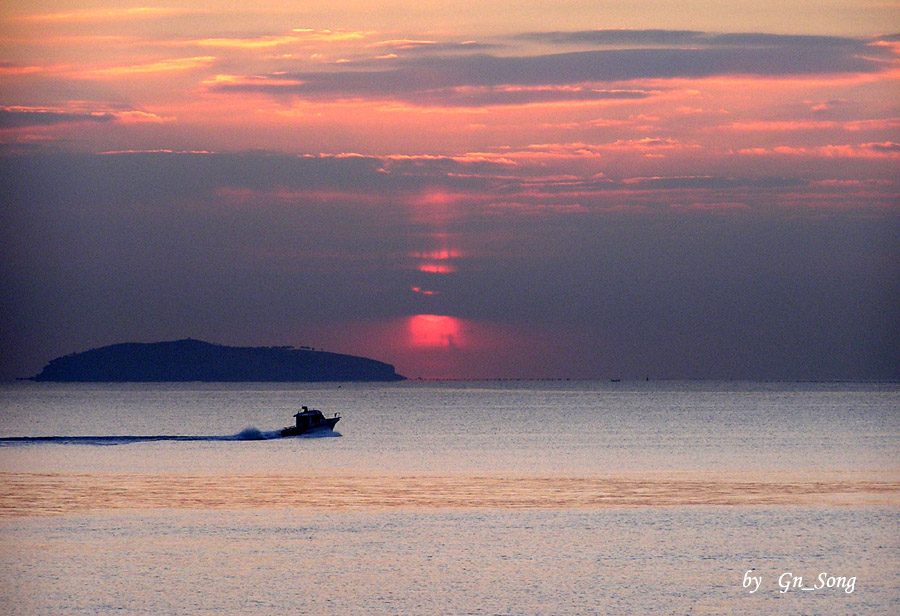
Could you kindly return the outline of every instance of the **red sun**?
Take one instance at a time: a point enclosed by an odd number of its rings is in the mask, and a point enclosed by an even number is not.
[[[463,329],[461,320],[453,317],[438,315],[423,314],[410,317],[408,321],[408,330],[411,346],[418,347],[445,348],[465,346],[462,334]]]

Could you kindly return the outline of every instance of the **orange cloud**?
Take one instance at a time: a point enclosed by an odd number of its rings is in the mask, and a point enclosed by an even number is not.
[[[161,73],[192,70],[208,67],[218,59],[212,56],[197,57],[168,59],[144,64],[111,67],[102,69],[91,69],[78,73],[73,74],[73,76],[83,78],[114,78],[144,75],[154,73]]]
[[[337,41],[360,40],[365,38],[374,34],[373,31],[332,30],[328,29],[319,30],[308,28],[299,28],[291,31],[301,37],[307,40],[322,41]]]
[[[31,65],[24,66],[9,64],[3,65],[5,64],[0,63],[0,76],[11,76],[24,75],[43,72],[47,70],[43,67]]]
[[[168,46],[179,47],[195,46],[196,47],[247,50],[266,49],[286,45],[315,44],[339,42],[357,41],[370,36],[373,32],[361,31],[298,29],[293,29],[290,34],[274,35],[266,35],[247,37],[211,37],[173,41],[161,44]],[[315,59],[322,59],[322,55],[316,52]]]
[[[257,84],[261,82],[282,84],[283,85],[301,85],[306,82],[295,79],[276,76],[246,76],[238,75],[218,74],[201,82],[202,86],[213,89],[223,85],[240,87],[241,86]],[[287,116],[291,115],[289,111],[278,111],[279,114]]]
[[[172,46],[190,46],[220,48],[231,49],[254,49],[269,48],[282,45],[296,43],[302,40],[299,36],[264,36],[253,38],[228,38],[220,37],[216,38],[192,39],[168,43]]]
[[[114,112],[113,114],[118,121],[126,124],[149,123],[156,124],[175,121],[173,117],[164,117],[153,113],[134,110],[136,111],[130,111]]]

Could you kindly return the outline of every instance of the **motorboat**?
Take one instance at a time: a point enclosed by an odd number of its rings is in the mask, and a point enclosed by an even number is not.
[[[295,425],[283,428],[280,433],[281,437],[296,436],[317,430],[333,430],[334,426],[341,419],[340,413],[336,413],[331,417],[325,417],[321,411],[316,409],[310,409],[306,406],[303,406],[301,411],[294,415],[296,421]]]

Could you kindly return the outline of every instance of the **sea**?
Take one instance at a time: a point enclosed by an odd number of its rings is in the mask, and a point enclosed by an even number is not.
[[[522,381],[409,381],[400,383],[250,384],[64,384],[23,382],[0,384],[0,613],[5,615],[206,614],[245,615],[626,615],[899,614],[900,610],[900,383],[830,383]],[[342,416],[334,431],[280,439],[302,404]]]

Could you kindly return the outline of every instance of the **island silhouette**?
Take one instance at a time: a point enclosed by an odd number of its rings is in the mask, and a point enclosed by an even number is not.
[[[78,382],[251,382],[396,381],[406,378],[396,373],[393,365],[368,358],[289,346],[265,347],[236,347],[220,345],[189,338],[175,341],[148,343],[120,343],[64,356],[51,360],[40,373],[27,379],[35,381]]]

